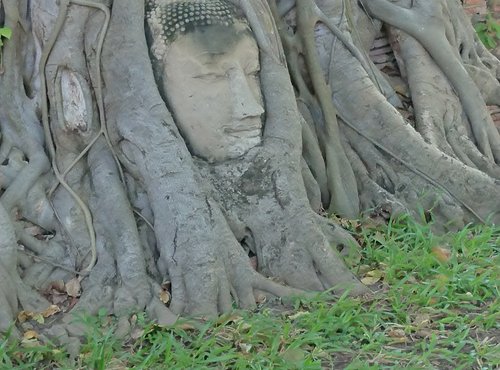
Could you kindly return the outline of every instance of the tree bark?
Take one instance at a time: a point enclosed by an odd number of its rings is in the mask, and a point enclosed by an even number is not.
[[[82,285],[79,298],[57,303],[72,312],[96,313],[101,307],[121,317],[143,309],[161,323],[170,324],[180,315],[211,316],[232,310],[234,300],[241,308],[255,307],[262,293],[283,296],[327,289],[359,295],[369,292],[346,266],[342,255],[360,253],[353,237],[320,213],[324,208],[345,217],[357,217],[361,211],[412,212],[415,216],[422,209],[432,215],[435,227],[447,230],[471,222],[500,222],[500,137],[485,106],[500,103],[500,63],[479,43],[457,0],[421,2],[374,0],[358,2],[335,0],[295,1],[233,0],[247,18],[260,49],[260,77],[266,112],[262,144],[241,157],[216,165],[192,156],[158,90],[144,30],[144,1],[32,0],[2,0],[0,10],[0,25],[13,29],[12,39],[3,41],[0,89],[0,331],[7,330],[19,310],[42,311],[53,302],[53,296],[41,297],[57,282]],[[368,49],[384,23],[409,88],[415,120],[410,122],[401,115],[404,97],[398,95],[385,74],[368,59]],[[80,333],[67,316],[50,333],[69,343]],[[164,303],[164,289],[169,289],[171,301]],[[250,262],[249,255],[257,258],[257,270]],[[121,333],[127,332],[127,320],[122,320]]]

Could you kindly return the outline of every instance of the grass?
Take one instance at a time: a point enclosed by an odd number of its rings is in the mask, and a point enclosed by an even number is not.
[[[374,299],[353,299],[345,296],[335,299],[325,293],[313,299],[296,299],[289,307],[268,302],[256,312],[235,312],[214,322],[201,323],[195,327],[183,322],[172,328],[162,328],[150,323],[141,314],[133,317],[134,329],[127,341],[119,341],[113,335],[114,321],[105,316],[84,319],[88,330],[86,341],[76,359],[70,361],[64,350],[56,346],[44,345],[33,339],[20,342],[0,340],[0,369],[75,369],[185,369],[223,368],[240,369],[403,369],[500,369],[500,309],[499,292],[500,270],[500,229],[488,227],[469,227],[457,233],[440,236],[433,234],[428,226],[419,225],[408,219],[401,219],[383,227],[356,227],[363,247],[363,258],[356,268],[359,275],[377,291]]]

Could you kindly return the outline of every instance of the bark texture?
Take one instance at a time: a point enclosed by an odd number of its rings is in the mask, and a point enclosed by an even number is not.
[[[342,255],[359,253],[353,237],[322,215],[324,208],[343,217],[356,217],[362,212],[431,214],[438,228],[453,228],[471,222],[500,222],[500,136],[485,106],[500,104],[500,63],[481,45],[457,0],[421,1],[349,0],[233,0],[247,18],[260,48],[261,82],[266,111],[263,143],[242,157],[214,165],[191,156],[157,87],[145,37],[143,2],[134,0],[109,1],[65,0],[1,0],[0,25],[13,29],[12,39],[3,41],[0,92],[0,331],[7,331],[19,310],[43,312],[52,302],[71,312],[96,313],[101,307],[122,318],[120,332],[127,333],[126,313],[144,310],[161,323],[170,324],[180,315],[214,315],[231,310],[234,301],[243,308],[254,307],[264,293],[279,296],[330,289],[360,294],[369,292],[344,264]],[[389,35],[409,96],[397,94],[392,80],[372,63],[367,52],[382,26]],[[69,344],[80,331],[65,318],[48,333]],[[51,290],[62,284],[62,291],[75,298],[56,302]],[[412,121],[401,114],[410,109],[415,113]],[[251,265],[249,255],[257,258],[257,268]],[[165,289],[172,298],[165,304]]]

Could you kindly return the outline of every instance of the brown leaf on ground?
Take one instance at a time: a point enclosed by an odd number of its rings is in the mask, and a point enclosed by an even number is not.
[[[76,297],[71,297],[71,299],[68,305],[65,310],[67,312],[71,310],[78,302],[80,300]]]
[[[302,316],[305,316],[310,315],[310,312],[306,311],[299,311],[287,317],[291,320],[294,320]]]
[[[54,305],[60,305],[64,303],[68,299],[68,295],[66,291],[66,287],[63,280],[55,280],[57,281],[52,281],[44,292],[44,296]]]
[[[231,314],[227,315],[224,315],[220,316],[218,320],[215,322],[219,325],[225,325],[242,321],[243,319],[243,317],[239,315],[235,314]]]
[[[169,292],[165,290],[161,290],[159,294],[159,298],[162,303],[167,304],[170,302],[171,297]]]
[[[70,297],[78,297],[80,296],[81,288],[80,282],[78,278],[73,278],[65,284],[66,292]]]
[[[196,330],[196,327],[194,325],[187,322],[185,322],[175,326],[183,330],[187,331],[191,331]]]
[[[432,252],[434,256],[439,261],[443,263],[445,263],[449,261],[451,257],[451,251],[447,248],[439,246],[436,246],[432,248]]]
[[[45,320],[46,319],[44,318],[49,316],[44,316],[44,313],[35,312],[29,311],[20,311],[17,316],[17,319],[19,323],[23,323],[30,320],[34,320],[40,324],[44,324]],[[55,309],[50,307],[52,307],[53,306],[50,306],[46,311],[48,312],[46,313],[50,313]]]
[[[373,267],[369,265],[360,265],[358,268],[358,276],[364,276],[368,271],[372,270]]]
[[[428,329],[419,329],[421,330],[417,330],[415,334],[415,337],[420,338],[428,338],[432,336],[433,332],[432,330]]]
[[[342,227],[349,230],[355,230],[359,229],[361,225],[359,221],[357,220],[349,219],[333,216],[332,215],[331,219]]]
[[[17,316],[17,320],[21,323],[25,322],[29,320],[33,317],[34,313],[29,311],[20,311]]]
[[[428,305],[433,305],[438,303],[439,301],[440,300],[436,297],[431,297],[433,298],[430,298],[428,302],[430,304]]]
[[[49,288],[50,289],[56,290],[58,292],[64,293],[66,292],[65,285],[63,280],[55,280],[50,283]]]
[[[42,312],[43,317],[47,318],[56,314],[57,313],[58,313],[62,310],[56,305],[52,305],[47,308],[47,309]]]
[[[409,340],[406,335],[403,329],[390,329],[387,333],[387,334],[391,339],[393,341],[399,343],[404,343],[409,342]]]
[[[376,283],[382,279],[384,275],[384,272],[380,270],[371,270],[370,272],[369,270],[361,280],[362,283],[366,285],[372,285]]]
[[[36,331],[32,330],[28,330],[23,334],[23,338],[28,340],[32,339],[36,339],[40,336],[39,335]]]
[[[428,327],[431,322],[431,318],[429,314],[425,313],[418,313],[412,321],[413,321],[413,325],[419,328]]]
[[[379,216],[374,216],[362,220],[361,227],[361,229],[368,230],[378,229],[385,226],[387,222],[383,217]]]
[[[239,342],[238,341],[237,346],[241,352],[246,354],[250,353],[251,350],[253,346],[250,344]]]
[[[141,328],[134,328],[131,333],[130,336],[131,339],[136,340],[140,338],[144,335],[145,330]]]
[[[43,313],[35,313],[37,314],[33,315],[32,319],[38,323],[40,324],[44,324],[45,323],[45,319],[43,315],[41,314]]]
[[[68,300],[68,295],[66,294],[55,293],[50,296],[50,301],[51,301],[53,305],[59,305],[63,303]]]

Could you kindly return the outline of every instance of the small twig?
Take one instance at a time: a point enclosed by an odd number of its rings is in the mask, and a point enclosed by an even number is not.
[[[133,211],[138,217],[142,219],[151,230],[154,231],[154,227],[150,221],[141,213],[137,210],[133,209]]]

